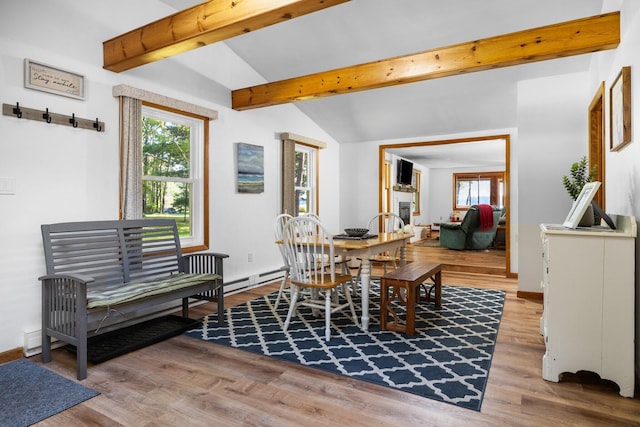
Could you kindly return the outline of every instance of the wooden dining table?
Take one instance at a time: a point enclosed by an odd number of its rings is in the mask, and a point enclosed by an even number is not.
[[[374,237],[366,239],[344,239],[334,236],[334,243],[335,255],[339,255],[347,257],[356,257],[361,259],[361,270],[360,274],[361,282],[361,307],[362,311],[361,324],[364,331],[368,330],[369,322],[369,293],[371,274],[371,265],[370,258],[380,253],[400,248],[400,265],[406,265],[406,245],[410,238],[414,236],[412,233],[394,232],[392,233],[379,233]]]

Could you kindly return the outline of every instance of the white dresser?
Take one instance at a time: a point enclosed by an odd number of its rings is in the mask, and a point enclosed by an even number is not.
[[[599,374],[601,378],[613,381],[620,387],[620,395],[630,397],[634,394],[634,315],[635,298],[634,287],[636,220],[630,216],[617,216],[616,221],[616,230],[602,231],[584,229],[569,230],[557,225],[541,224],[543,249],[543,275],[544,309],[541,321],[541,333],[545,338],[546,350],[542,365],[543,379],[558,382],[560,374],[564,372],[590,371]]]

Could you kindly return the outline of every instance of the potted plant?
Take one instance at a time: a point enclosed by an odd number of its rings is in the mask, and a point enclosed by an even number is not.
[[[597,168],[594,164],[590,170],[588,166],[587,156],[583,156],[579,161],[572,164],[570,168],[569,176],[562,176],[562,182],[564,187],[575,202],[582,189],[587,182],[592,182],[596,174]],[[579,224],[581,226],[590,226],[594,225],[595,219],[592,204],[588,208]]]

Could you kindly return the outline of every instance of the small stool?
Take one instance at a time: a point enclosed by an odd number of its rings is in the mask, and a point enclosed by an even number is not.
[[[437,263],[415,262],[406,265],[386,274],[381,277],[380,302],[380,330],[391,330],[405,333],[409,335],[415,335],[415,311],[416,303],[420,301],[433,302],[437,308],[441,306],[441,265]],[[396,297],[405,307],[406,311],[405,322],[401,323],[399,317],[390,304]],[[428,279],[432,279],[433,283],[428,290],[424,282]],[[405,289],[405,299],[401,294],[400,289]],[[421,296],[421,289],[425,289],[425,297]],[[388,320],[389,315],[393,316],[393,321]],[[393,289],[389,298],[389,288]]]

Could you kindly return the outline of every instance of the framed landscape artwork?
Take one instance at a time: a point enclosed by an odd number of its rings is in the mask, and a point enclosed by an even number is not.
[[[260,146],[243,143],[237,143],[237,189],[238,193],[264,193],[264,147]]]
[[[620,149],[631,141],[631,67],[627,66],[623,67],[610,89],[610,151],[616,151]]]

